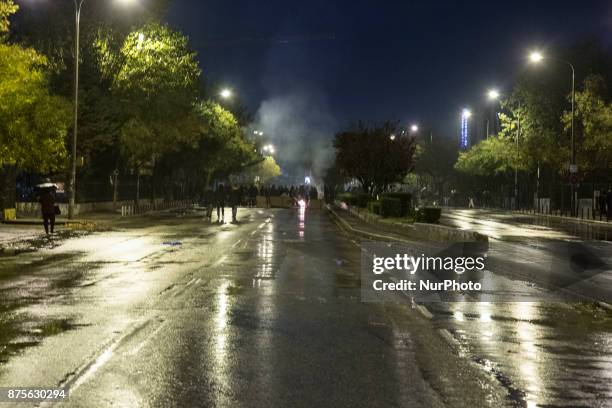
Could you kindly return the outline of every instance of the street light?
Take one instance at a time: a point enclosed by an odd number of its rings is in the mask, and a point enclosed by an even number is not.
[[[415,133],[419,131],[419,129],[418,125],[414,124],[411,127],[411,132],[414,133]]]
[[[390,138],[391,141],[394,141],[396,139],[396,135],[395,134],[391,134],[389,138]]]
[[[535,51],[530,54],[529,58],[530,62],[537,64],[541,63],[545,59],[563,63],[570,67],[572,75],[571,80],[572,84],[571,97],[571,154],[570,173],[577,173],[576,161],[575,128],[575,68],[573,64],[567,60],[550,57],[545,57],[541,52]],[[572,205],[571,212],[574,216],[576,212],[576,205],[575,188],[574,183],[571,183],[571,201]]]
[[[224,88],[226,89],[221,90],[220,95],[223,99],[227,99],[231,98],[233,93],[232,92],[230,89]]]
[[[71,149],[71,170],[69,184],[70,195],[69,195],[68,218],[71,219],[74,217],[74,212],[76,192],[76,161],[78,133],[78,112],[79,90],[80,37],[80,20],[82,7],[85,1],[86,0],[73,0],[75,8],[75,51],[74,74],[74,100],[73,137]],[[120,0],[124,3],[130,3],[136,0]]]
[[[269,144],[264,146],[263,146],[262,150],[271,154],[274,154],[275,152],[275,147],[273,145]]]
[[[535,51],[529,55],[529,58],[532,63],[537,63],[541,62],[544,58],[543,54],[539,52]]]
[[[490,101],[497,101],[501,96],[500,92],[497,89],[493,88],[494,89],[490,89],[487,93],[487,96]],[[490,114],[491,113],[487,114],[486,131],[486,137],[488,140],[490,133]]]
[[[495,100],[499,99],[500,95],[499,91],[495,89],[490,89],[487,94],[489,100]]]
[[[468,109],[463,109],[462,113],[462,117],[468,119],[472,116],[472,112]]]

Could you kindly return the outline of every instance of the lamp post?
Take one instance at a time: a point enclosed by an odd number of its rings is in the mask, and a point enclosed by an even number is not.
[[[76,192],[76,159],[77,149],[78,127],[78,109],[79,87],[79,70],[80,48],[80,22],[81,10],[85,0],[74,0],[75,10],[75,52],[74,75],[74,108],[73,137],[71,149],[71,170],[69,184],[70,195],[69,198],[68,219],[72,219],[74,216],[74,212]]]
[[[517,126],[516,149],[517,156],[516,158],[517,162],[515,166],[515,210],[519,210],[519,196],[518,173],[518,161],[520,153],[519,146],[519,141],[521,134],[521,102],[519,99],[518,105]]]
[[[551,60],[565,64],[570,67],[572,75],[571,78],[572,85],[571,98],[571,154],[570,173],[572,174],[577,173],[576,158],[575,131],[575,68],[573,64],[567,60],[549,57],[545,57],[542,53],[535,51],[530,54],[529,58],[532,63],[537,64],[541,62],[545,59]],[[571,214],[572,216],[576,215],[576,207],[575,186],[573,182],[571,184]]]
[[[76,173],[78,129],[78,114],[79,92],[79,80],[80,46],[80,20],[82,7],[85,1],[86,0],[73,0],[75,8],[75,48],[74,77],[74,108],[73,137],[71,149],[70,177],[69,182],[69,191],[70,189],[68,212],[68,218],[72,219],[74,215],[76,191]],[[132,0],[122,0],[124,3]]]
[[[517,132],[515,144],[517,156],[517,161],[520,152],[519,147],[519,142],[521,134],[521,101],[518,101],[517,129]],[[515,166],[514,183],[514,194],[515,202],[514,209],[518,211],[519,205],[519,195],[518,172],[518,162]],[[497,101],[502,96],[500,92],[496,89],[490,89],[487,93],[488,99],[492,101]],[[489,118],[487,118],[487,140],[489,136]]]
[[[493,101],[497,101],[500,97],[501,96],[498,90],[494,89],[492,89],[488,91],[487,96],[489,100]],[[490,133],[490,111],[488,115],[487,113],[486,132],[486,137],[488,140]]]

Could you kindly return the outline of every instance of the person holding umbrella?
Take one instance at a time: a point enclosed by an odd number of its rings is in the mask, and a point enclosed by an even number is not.
[[[59,215],[59,208],[55,204],[55,192],[58,187],[47,178],[40,184],[36,186],[39,192],[39,202],[41,206],[41,210],[45,232],[47,235],[54,233],[55,219],[56,215]]]

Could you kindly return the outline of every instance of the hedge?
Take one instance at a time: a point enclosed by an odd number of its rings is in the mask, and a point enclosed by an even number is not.
[[[381,203],[378,201],[369,201],[368,204],[368,210],[372,213],[378,215],[380,215],[381,211]]]
[[[438,222],[441,216],[441,208],[424,207],[426,208],[421,208],[417,210],[416,215],[416,220],[417,222],[434,224]]]
[[[383,197],[380,201],[380,215],[383,217],[395,217],[397,218],[402,217],[402,205],[401,200],[397,198]]]
[[[381,196],[389,198],[399,199],[401,203],[401,216],[408,216],[411,212],[411,200],[412,198],[410,193],[396,192],[391,193],[385,193]]]

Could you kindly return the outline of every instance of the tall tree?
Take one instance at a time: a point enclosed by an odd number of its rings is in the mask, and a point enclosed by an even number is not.
[[[121,107],[120,141],[123,153],[136,168],[146,163],[157,159],[166,153],[177,150],[181,143],[193,143],[197,134],[197,119],[193,112],[193,105],[197,97],[197,89],[200,73],[195,53],[189,49],[187,38],[165,26],[157,24],[149,24],[128,34],[118,51],[112,44],[110,38],[100,39],[97,43],[99,59],[105,78],[110,79],[113,93]]]
[[[583,90],[576,93],[576,117],[577,163],[581,173],[587,176],[595,175],[599,181],[611,181],[612,173],[612,99],[608,97],[609,91],[603,75],[591,75],[584,81]],[[571,127],[571,112],[565,112],[563,116],[563,124],[568,131]]]
[[[199,139],[194,150],[195,158],[199,164],[200,174],[205,176],[207,186],[214,177],[225,177],[234,172],[238,171],[257,160],[254,144],[246,138],[243,131],[234,115],[217,103],[211,101],[201,102],[196,105],[196,110],[200,123]]]
[[[368,194],[375,195],[385,191],[390,184],[401,181],[414,167],[414,158],[416,143],[414,138],[401,135],[397,122],[388,121],[379,125],[375,124],[371,125],[361,122],[354,126],[335,135],[334,144],[337,165],[346,177],[357,179],[361,184],[364,191]]]
[[[70,118],[69,104],[61,98],[50,94],[48,83],[47,59],[34,50],[0,42],[0,165],[10,164],[37,171],[48,172],[63,168],[65,164],[65,138]],[[2,24],[7,30],[6,19],[10,14],[7,10],[17,11],[10,1],[1,1],[3,13]]]
[[[429,177],[436,190],[441,193],[446,183],[453,177],[455,169],[454,167],[458,157],[458,149],[455,143],[450,142],[447,138],[436,137],[420,142],[417,149],[415,172],[422,177]]]

